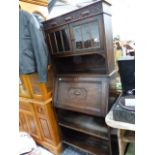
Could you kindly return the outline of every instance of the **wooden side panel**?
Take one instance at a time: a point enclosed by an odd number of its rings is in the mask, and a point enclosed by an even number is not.
[[[43,133],[43,135],[47,142],[48,141],[52,141],[52,136],[50,132],[50,129],[49,124],[47,120],[43,118],[39,118],[41,126]]]
[[[113,72],[115,70],[114,59],[113,43],[112,27],[111,19],[112,17],[106,14],[103,14],[104,29],[105,37],[106,38],[105,41],[106,50],[107,52],[106,51],[107,57],[107,65],[109,73],[109,74]]]

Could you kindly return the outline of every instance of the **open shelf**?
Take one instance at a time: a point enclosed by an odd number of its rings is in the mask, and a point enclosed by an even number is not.
[[[68,145],[72,146],[81,150],[88,153],[95,155],[108,155],[109,153],[109,149],[107,143],[104,142],[104,140],[100,139],[84,134],[71,130],[67,129],[62,127],[61,130],[62,130],[63,142],[64,143]]]
[[[85,73],[93,74],[91,73],[98,74],[108,74],[108,72],[105,67],[106,65],[106,61],[105,56],[95,52],[93,53],[86,54],[82,52],[82,54],[77,53],[77,55],[71,55],[67,57],[62,56],[62,54],[59,55],[62,57],[55,57],[54,61],[58,72],[58,74],[65,74],[84,73],[87,74]]]
[[[79,56],[88,55],[95,54],[99,54],[104,56],[105,58],[105,50],[103,49],[99,50],[101,49],[96,50],[98,49],[91,50],[93,49],[91,49],[86,51],[81,51],[81,50],[77,52],[77,51],[68,52],[64,51],[66,52],[56,53],[51,54],[55,57],[66,57]]]
[[[105,123],[104,118],[91,116],[68,111],[63,111],[59,110],[59,115],[58,113],[59,121],[59,125],[65,127],[65,128],[69,128],[76,131],[83,133],[100,138],[106,140],[108,140],[108,128]]]

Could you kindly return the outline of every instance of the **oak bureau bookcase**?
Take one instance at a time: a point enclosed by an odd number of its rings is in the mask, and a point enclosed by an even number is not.
[[[113,79],[115,71],[114,63],[113,44],[110,4],[104,1],[99,1],[89,5],[58,17],[43,22],[43,24],[46,40],[52,60],[53,68],[54,98],[54,105],[58,119],[58,123],[61,130],[63,143],[71,145],[91,154],[102,155],[112,155],[111,146],[110,130],[105,123],[105,117],[112,102],[112,98],[110,88],[111,79]]]

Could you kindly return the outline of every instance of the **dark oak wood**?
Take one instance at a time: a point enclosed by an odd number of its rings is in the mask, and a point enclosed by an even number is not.
[[[98,1],[100,2],[93,3],[89,5],[79,9],[73,11],[60,16],[55,18],[50,19],[47,21],[43,22],[44,26],[44,29],[47,30],[52,28],[57,27],[57,26],[58,25],[62,26],[63,25],[73,22],[83,19],[87,19],[86,18],[95,16],[99,14],[105,13],[111,15],[111,10],[109,8],[110,5],[109,4],[104,2],[105,1]],[[86,12],[84,11],[89,11],[90,13],[86,15],[88,16],[83,16],[83,12]],[[58,23],[54,27],[53,23]],[[68,18],[69,16],[70,20],[66,20],[66,18]]]
[[[73,130],[77,131],[100,138],[106,140],[108,140],[108,131],[107,126],[104,121],[104,118],[98,117],[96,117],[79,113],[75,113],[75,112],[59,110],[57,109],[59,124],[61,126],[72,129]]]
[[[85,113],[94,115],[105,116],[107,112],[108,100],[108,94],[109,96],[108,87],[108,79],[105,77],[101,76],[97,78],[98,77],[85,76],[79,75],[81,76],[71,76],[67,75],[65,76],[59,76],[56,80],[56,89],[55,87],[56,92],[54,97],[54,101],[55,107],[60,107],[66,109],[68,109]]]
[[[43,23],[44,30],[48,47],[52,61],[53,69],[53,77],[54,99],[53,101],[57,116],[63,139],[63,142],[95,155],[112,155],[111,144],[111,137],[110,128],[105,125],[105,116],[115,100],[117,95],[110,90],[115,71],[114,66],[114,60],[112,31],[111,20],[111,4],[105,1],[99,1],[90,5],[71,12],[44,22]],[[44,112],[40,108],[39,112]]]
[[[59,68],[67,68],[68,66],[63,66],[65,60],[67,59],[64,57],[72,57],[72,59],[79,59],[79,57],[76,57],[77,55],[81,57],[81,64],[83,64],[83,67],[88,67],[85,62],[90,59],[89,55],[96,53],[100,53],[99,61],[101,58],[103,62],[100,62],[100,68],[104,68],[104,73],[102,70],[102,74],[111,74],[114,70],[114,57],[112,40],[111,13],[110,6],[107,2],[103,3],[100,1],[90,5],[77,10],[44,22],[43,22],[46,39],[49,50],[53,59],[54,60],[59,63]],[[81,66],[77,66],[75,62],[72,61],[73,67],[71,64],[70,67],[73,69],[80,70]],[[97,61],[93,60],[95,61],[91,61],[92,66],[91,67],[95,69]],[[101,73],[101,71],[91,70],[92,75],[95,72]],[[95,54],[94,58],[99,56]],[[87,55],[88,57],[83,56]],[[61,59],[59,60],[59,56]]]
[[[103,139],[98,139],[94,137],[91,137],[85,134],[80,133],[72,130],[67,130],[64,128],[60,128],[62,129],[63,139],[63,143],[65,143],[72,146],[77,148],[85,152],[87,152],[94,155],[107,155],[109,154],[108,150],[108,146],[106,142],[103,141]]]

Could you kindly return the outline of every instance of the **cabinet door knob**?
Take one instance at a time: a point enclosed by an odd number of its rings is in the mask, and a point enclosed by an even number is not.
[[[79,91],[75,91],[74,94],[77,95],[81,95],[81,92]]]
[[[73,18],[69,16],[70,17],[67,17],[63,20],[68,21],[72,19]]]
[[[83,12],[82,11],[81,15],[84,16],[89,14],[91,12],[88,10]]]
[[[57,24],[57,22],[55,22],[50,25],[52,26],[56,26]]]

